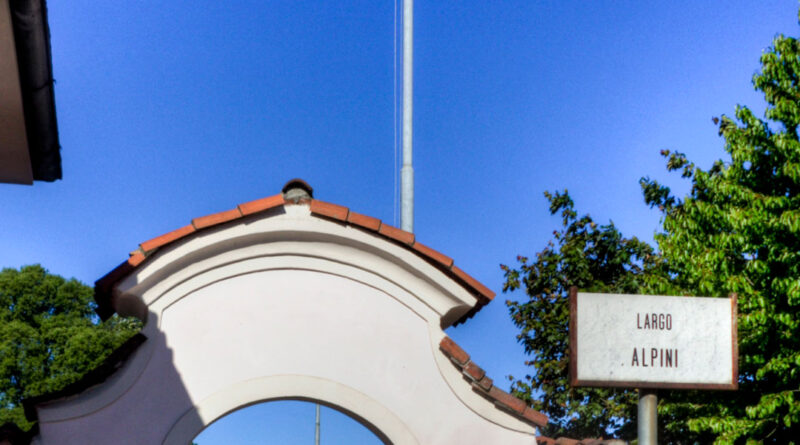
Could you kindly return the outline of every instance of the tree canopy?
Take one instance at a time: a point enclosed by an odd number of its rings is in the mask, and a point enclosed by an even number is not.
[[[39,265],[23,267],[19,270],[7,268],[0,271],[0,425],[11,422],[26,430],[32,426],[24,417],[22,399],[58,390],[75,381],[99,364],[112,351],[140,329],[138,321],[114,317],[101,324],[95,314],[91,288],[74,279],[68,280],[49,273]]]
[[[763,92],[767,105],[764,119],[758,119],[750,109],[740,105],[733,116],[714,118],[727,155],[706,170],[697,167],[683,154],[663,150],[668,170],[677,171],[693,185],[689,194],[681,199],[673,195],[670,189],[646,177],[640,181],[646,203],[662,213],[662,229],[656,236],[657,250],[638,240],[624,238],[613,225],[597,226],[588,215],[578,218],[568,193],[549,195],[552,213],[562,212],[563,227],[533,261],[520,256],[516,268],[503,266],[506,278],[504,290],[525,289],[527,301],[509,303],[512,320],[522,329],[518,338],[531,356],[535,373],[514,383],[513,390],[556,420],[550,432],[581,437],[604,435],[609,429],[630,440],[635,434],[635,395],[629,390],[570,388],[567,379],[567,290],[571,284],[588,291],[721,297],[738,293],[739,390],[734,392],[664,391],[659,404],[660,438],[667,443],[796,443],[800,437],[800,256],[800,143],[797,136],[800,123],[800,41],[780,34],[761,58],[761,70],[752,78],[755,89]]]

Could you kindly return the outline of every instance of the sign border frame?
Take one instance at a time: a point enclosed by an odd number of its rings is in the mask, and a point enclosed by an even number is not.
[[[578,363],[577,348],[577,299],[578,289],[575,285],[569,288],[569,341],[568,345],[569,365],[569,382],[571,387],[610,387],[633,388],[668,389],[709,390],[738,390],[738,297],[736,293],[732,293],[728,297],[731,301],[731,313],[732,321],[731,325],[732,345],[732,375],[730,384],[708,383],[680,383],[658,382],[616,381],[590,380],[578,380],[577,375],[577,367]]]

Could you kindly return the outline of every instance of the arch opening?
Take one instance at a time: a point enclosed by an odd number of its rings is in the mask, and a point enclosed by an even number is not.
[[[245,408],[265,402],[285,401],[289,400],[318,403],[344,414],[372,433],[378,443],[387,443],[419,444],[419,442],[404,423],[393,413],[375,400],[345,385],[317,377],[297,375],[284,375],[258,378],[237,383],[221,390],[206,399],[199,401],[172,426],[163,443],[165,445],[185,445],[214,423],[230,414]]]
[[[304,398],[281,398],[257,402],[234,410],[215,420],[198,434],[191,443],[198,445],[208,445],[227,443],[240,445],[261,444],[313,444],[316,431],[316,405],[320,404],[320,444],[345,444],[356,443],[368,445],[378,445],[391,443],[379,430],[358,415],[326,402]]]

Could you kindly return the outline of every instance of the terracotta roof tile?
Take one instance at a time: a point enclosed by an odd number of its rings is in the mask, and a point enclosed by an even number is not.
[[[529,407],[526,407],[524,412],[522,414],[526,419],[533,423],[537,425],[546,425],[548,422],[548,417],[544,414]]]
[[[146,253],[173,242],[179,239],[189,235],[196,231],[194,225],[188,225],[139,244],[141,248]]]
[[[346,207],[314,199],[301,199],[289,203],[281,193],[272,196],[240,204],[237,208],[193,219],[191,224],[141,243],[138,251],[132,252],[129,259],[97,281],[95,285],[95,296],[98,306],[98,314],[104,319],[114,314],[110,301],[110,292],[113,285],[129,274],[157,250],[201,230],[249,215],[290,204],[308,204],[313,215],[336,220],[375,232],[384,237],[400,243],[404,247],[411,250],[448,275],[456,279],[477,297],[478,301],[468,313],[454,323],[459,324],[470,318],[494,297],[494,293],[455,265],[453,259],[421,243],[416,242],[414,234],[383,223],[379,219],[351,211]],[[298,184],[311,191],[311,186],[301,180],[292,180],[286,186]]]
[[[200,217],[192,220],[192,225],[198,230],[220,224],[240,218],[242,215],[237,206],[237,208]]]
[[[361,214],[356,212],[350,211],[347,220],[349,223],[377,232],[380,228],[382,223],[380,219]]]
[[[493,385],[493,381],[485,375],[484,370],[472,362],[468,354],[450,338],[446,336],[440,341],[440,349],[462,373],[465,379],[471,383],[473,390],[491,401],[497,406],[525,421],[538,427],[544,427],[548,422],[547,416],[527,406],[526,402]]]
[[[379,230],[380,234],[404,244],[413,244],[415,240],[414,234],[392,226],[386,224],[382,224]]]
[[[474,363],[470,361],[468,364],[463,367],[463,372],[469,376],[472,380],[479,381],[485,376],[485,371]]]
[[[448,337],[444,337],[440,343],[440,349],[453,361],[460,366],[466,365],[470,358],[468,354],[461,348],[451,339]]]
[[[346,207],[314,199],[312,199],[310,203],[310,209],[311,213],[346,222],[348,217],[349,209]]]
[[[442,265],[446,268],[452,267],[454,262],[453,259],[419,242],[415,242],[412,247],[419,252],[425,256],[434,260]]]
[[[242,215],[246,216],[280,206],[284,204],[283,194],[274,195],[245,203],[239,204],[238,208]]]
[[[453,273],[467,284],[478,291],[480,294],[489,300],[493,300],[495,293],[469,275],[457,266],[453,265],[451,269]]]
[[[490,397],[494,399],[495,402],[511,410],[516,413],[521,414],[526,410],[526,404],[524,401],[513,396],[507,392],[500,389],[495,386],[492,386],[488,393]]]
[[[472,383],[477,386],[481,389],[485,391],[489,391],[489,390],[493,385],[493,380],[487,376],[485,374],[478,382]]]
[[[136,251],[132,252],[127,262],[129,264],[133,267],[136,267],[142,263],[146,258],[143,252],[139,251]]]

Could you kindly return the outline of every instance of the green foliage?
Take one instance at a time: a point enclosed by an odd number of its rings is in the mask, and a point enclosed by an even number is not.
[[[98,323],[93,311],[92,289],[74,279],[69,280],[50,274],[39,265],[0,270],[0,425],[11,421],[27,431],[31,425],[24,417],[21,402],[26,398],[57,390],[79,379],[84,373],[98,365],[112,350],[120,345],[141,328],[138,321],[114,317],[103,323]]]
[[[544,434],[580,437],[604,435],[606,430],[618,428],[620,437],[631,439],[636,398],[631,391],[570,388],[567,381],[567,287],[573,284],[586,291],[694,295],[720,297],[737,292],[739,315],[739,390],[730,392],[684,391],[661,392],[659,407],[660,439],[665,443],[763,443],[788,444],[800,442],[800,215],[800,144],[797,131],[800,124],[800,41],[779,35],[761,58],[762,70],[753,77],[754,87],[766,94],[766,120],[757,119],[747,107],[738,107],[734,118],[723,116],[715,120],[730,160],[717,162],[708,170],[699,169],[682,154],[663,151],[669,171],[678,171],[693,184],[689,195],[680,200],[666,187],[645,177],[641,182],[646,203],[662,212],[663,231],[656,236],[658,252],[636,239],[624,239],[612,225],[597,227],[588,216],[578,218],[568,194],[549,195],[552,214],[561,211],[564,227],[532,263],[520,256],[518,269],[502,266],[506,276],[505,291],[524,287],[529,301],[508,303],[513,321],[522,329],[518,338],[532,358],[535,374],[514,383],[513,390],[556,421]]]
[[[568,287],[575,285],[584,291],[634,293],[647,284],[645,279],[658,283],[666,283],[663,264],[649,245],[634,238],[624,239],[613,223],[599,226],[588,216],[577,217],[572,199],[566,192],[553,194],[546,193],[552,214],[560,212],[562,219],[562,230],[554,232],[554,240],[531,261],[524,257],[518,257],[518,269],[502,265],[506,279],[503,290],[508,291],[523,287],[528,297],[526,302],[507,301],[513,321],[522,331],[517,337],[533,359],[526,364],[534,367],[535,373],[515,382],[511,391],[551,417],[551,423],[541,432],[548,436],[597,437],[607,435],[606,430],[616,430],[620,437],[631,439],[635,436],[636,425],[629,422],[636,414],[637,394],[631,390],[596,388],[572,388],[568,382],[568,322],[569,318]]]
[[[691,178],[693,187],[689,196],[682,200],[674,199],[666,188],[645,178],[642,183],[647,203],[662,210],[663,232],[656,237],[660,250],[674,275],[674,284],[696,295],[722,296],[737,292],[739,301],[740,390],[733,394],[714,397],[698,394],[696,399],[703,402],[688,410],[688,427],[693,431],[715,433],[718,443],[732,443],[743,440],[784,444],[800,440],[800,332],[800,196],[800,144],[797,131],[800,124],[800,41],[779,35],[761,58],[762,69],[753,78],[755,88],[763,92],[767,101],[766,120],[756,118],[747,107],[737,107],[735,119],[725,116],[715,120],[730,158],[727,162],[718,161],[707,171],[694,167],[683,154],[664,152],[670,170],[684,168],[684,176]]]

